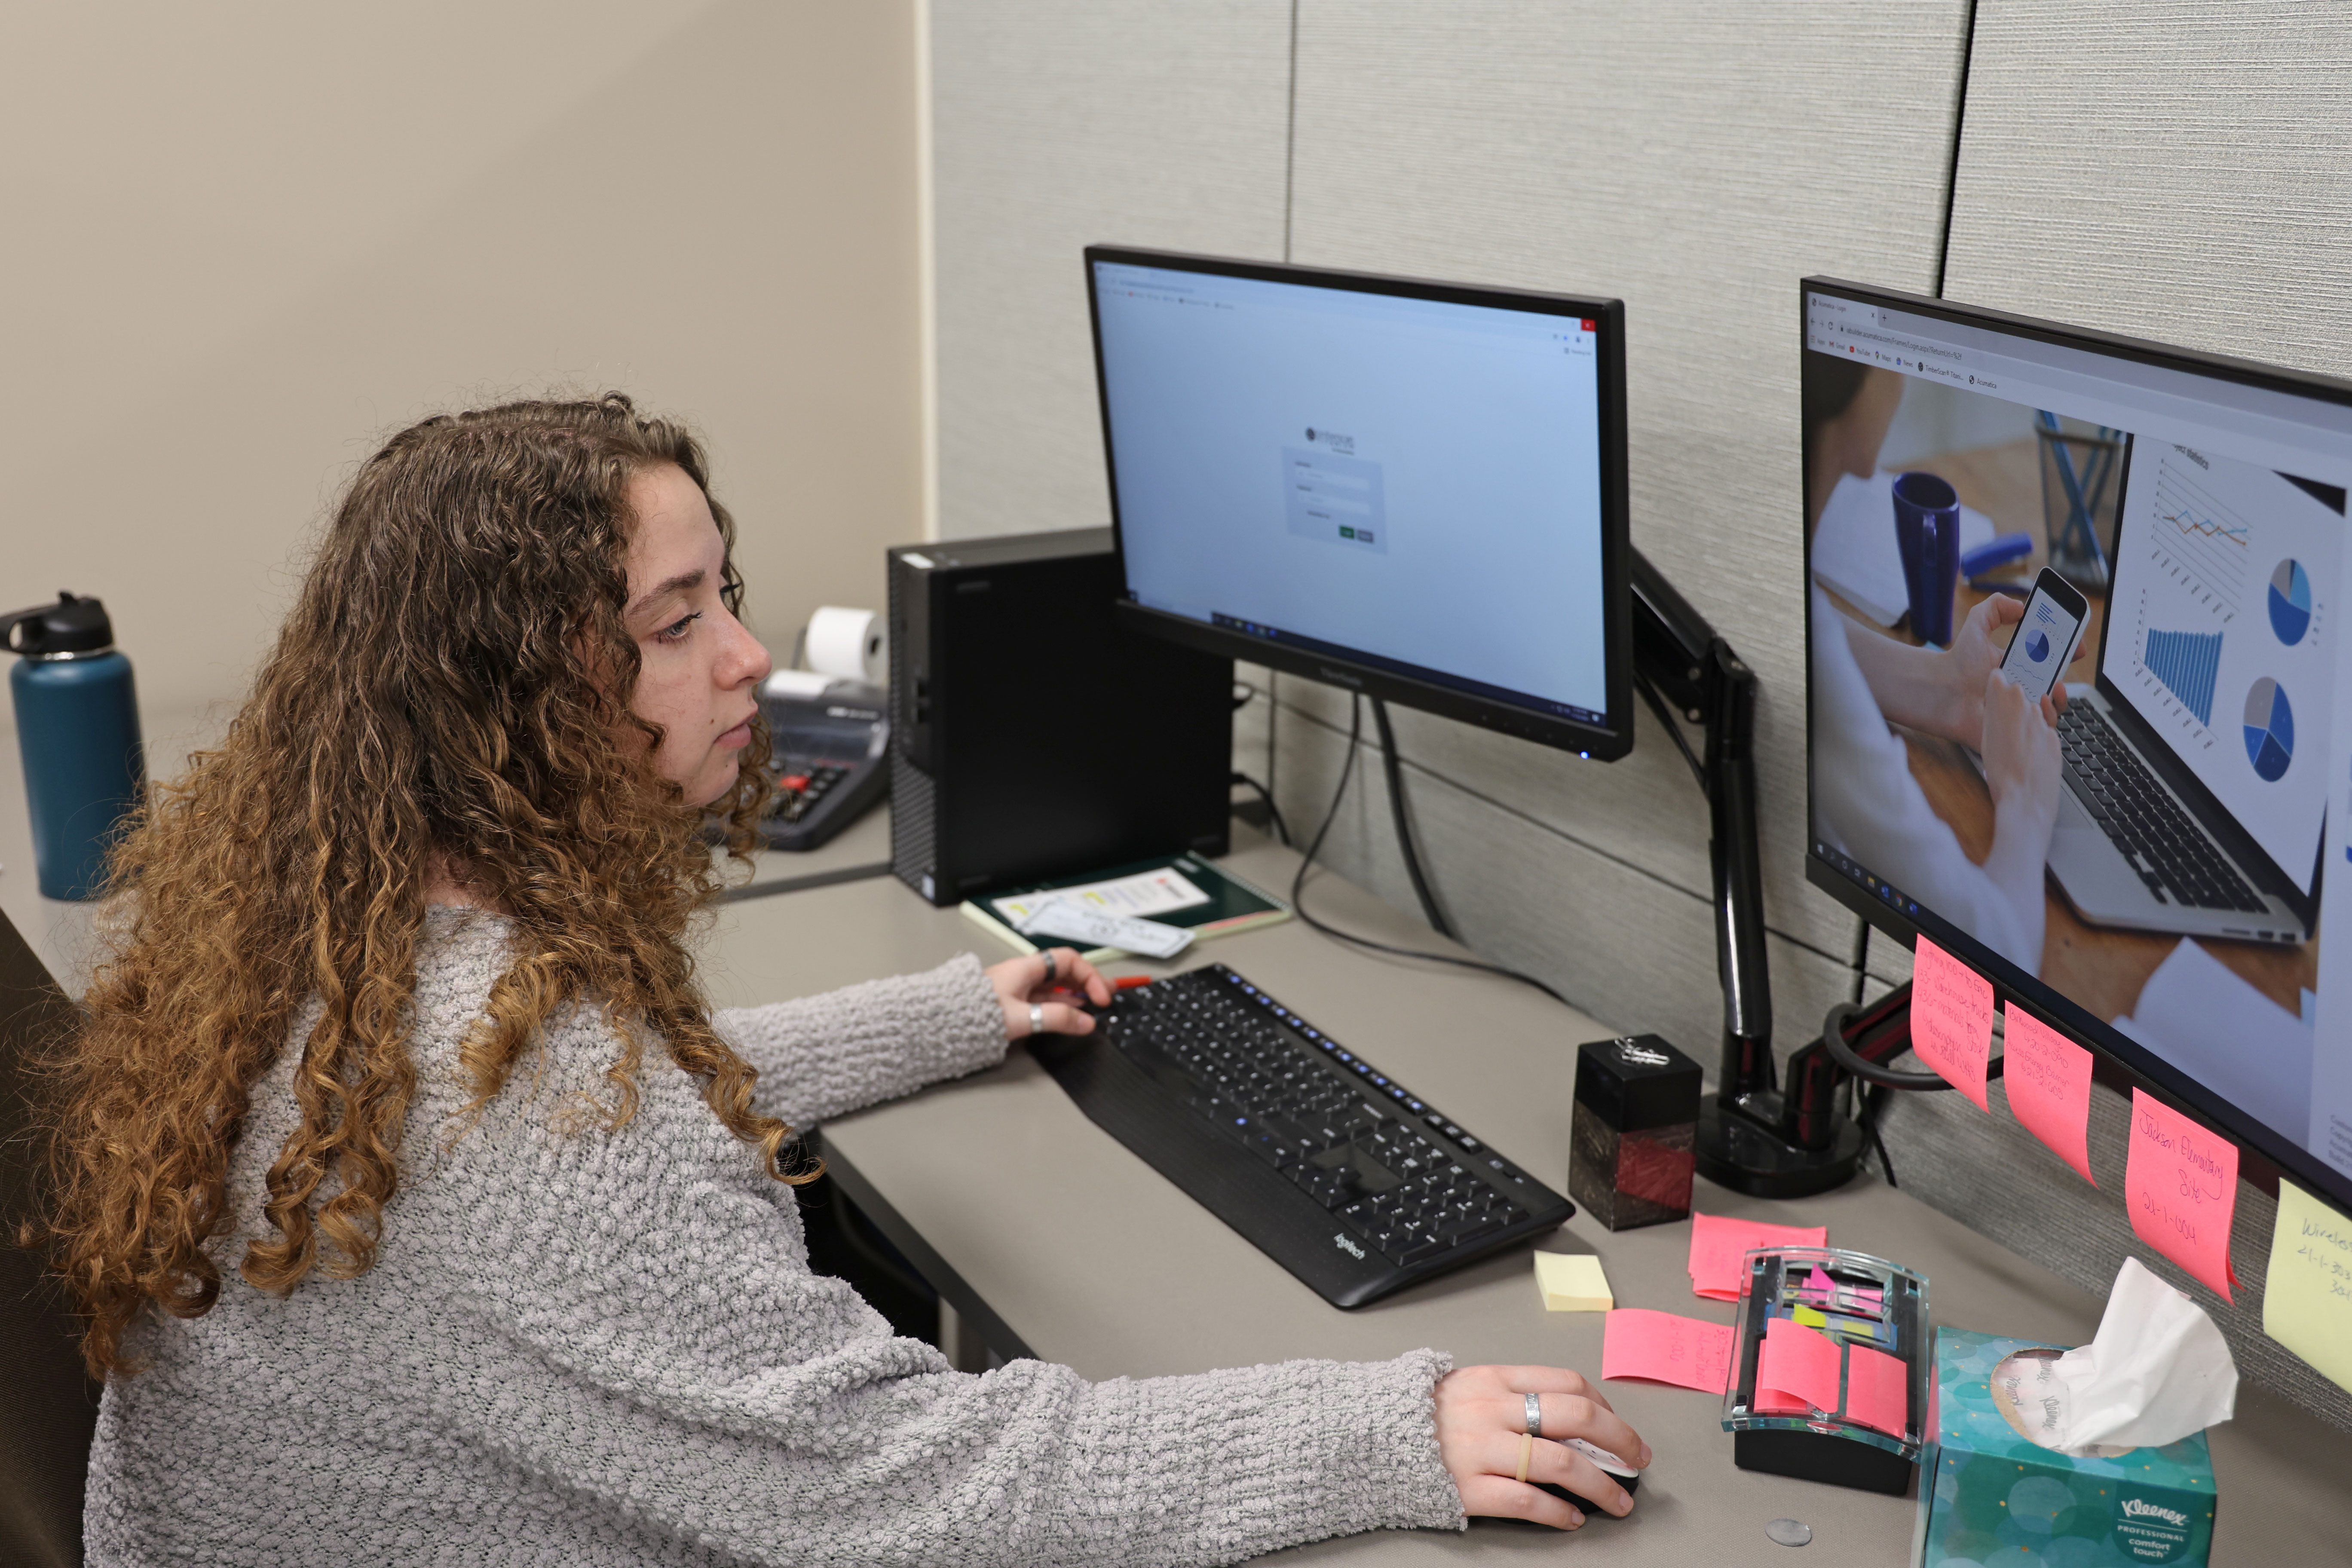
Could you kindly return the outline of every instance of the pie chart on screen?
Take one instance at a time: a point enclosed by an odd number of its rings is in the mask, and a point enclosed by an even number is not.
[[[2258,776],[2266,782],[2277,782],[2291,764],[2294,743],[2294,724],[2291,706],[2286,692],[2274,679],[2266,677],[2255,681],[2245,702],[2243,735],[2250,762]]]
[[[2312,595],[2308,575],[2300,563],[2291,558],[2282,561],[2271,576],[2267,597],[2268,612],[2272,626],[2282,643],[2290,647],[2300,643],[2308,629],[2312,617]]]
[[[2034,663],[2041,663],[2047,659],[2050,650],[2050,640],[2046,632],[2037,628],[2029,634],[2024,649]]]

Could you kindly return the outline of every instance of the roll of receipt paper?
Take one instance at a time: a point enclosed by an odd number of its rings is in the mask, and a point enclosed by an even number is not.
[[[806,627],[805,660],[810,669],[828,676],[880,684],[887,679],[887,623],[872,610],[829,605],[817,608]]]

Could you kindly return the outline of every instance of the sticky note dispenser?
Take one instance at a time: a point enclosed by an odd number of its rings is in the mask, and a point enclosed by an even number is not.
[[[1901,1266],[1864,1253],[1828,1247],[1784,1247],[1746,1253],[1735,1325],[1734,1366],[1723,1405],[1722,1426],[1734,1435],[1734,1462],[1744,1468],[1896,1495],[1907,1491],[1925,1444],[1933,1372],[1933,1342],[1927,1279]],[[1842,1365],[1837,1407],[1807,1403],[1801,1410],[1773,1395],[1762,1377],[1767,1334],[1776,1318],[1835,1342]],[[1865,1424],[1862,1386],[1852,1375],[1855,1347],[1901,1363],[1904,1398],[1899,1421],[1880,1411],[1874,1418],[1900,1427],[1899,1434]]]

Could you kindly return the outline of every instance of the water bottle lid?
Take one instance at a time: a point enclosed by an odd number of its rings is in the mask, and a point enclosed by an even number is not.
[[[0,639],[9,651],[29,657],[101,651],[113,646],[111,625],[100,600],[62,591],[56,603],[0,615]]]

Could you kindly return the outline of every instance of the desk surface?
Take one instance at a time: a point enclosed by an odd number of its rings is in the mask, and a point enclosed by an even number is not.
[[[1095,1126],[1018,1050],[1002,1068],[828,1125],[824,1146],[846,1184],[871,1192],[922,1239],[921,1257],[1038,1355],[1098,1378],[1170,1374],[1300,1357],[1376,1359],[1430,1344],[1469,1363],[1549,1363],[1598,1373],[1602,1319],[1542,1310],[1524,1248],[1352,1313],[1330,1308]],[[1174,967],[1223,959],[1427,1095],[1532,1173],[1564,1185],[1575,1046],[1614,1032],[1513,983],[1359,953],[1294,922],[1216,941]],[[1907,1561],[1914,1502],[1738,1470],[1713,1398],[1685,1391],[1613,1382],[1604,1391],[1658,1455],[1629,1520],[1595,1519],[1573,1544],[1625,1568],[1780,1552],[1762,1534],[1767,1521],[1793,1516],[1813,1526],[1815,1541],[1794,1563],[1895,1565]],[[1002,957],[956,910],[933,909],[886,878],[725,906],[705,951],[705,974],[720,1005],[752,1004],[933,964],[961,951]],[[1828,1225],[1832,1243],[1898,1258],[1927,1273],[1938,1322],[2075,1343],[2092,1336],[2102,1303],[1910,1197],[1872,1182],[1797,1205],[1749,1200],[1701,1182],[1696,1203],[1704,1211]],[[2211,1433],[2221,1496],[2214,1563],[2340,1562],[2352,1439],[2265,1391],[2242,1388],[2238,1420]],[[1732,1309],[1689,1294],[1686,1224],[1612,1234],[1580,1215],[1542,1246],[1602,1257],[1620,1302],[1728,1322]],[[1483,1521],[1465,1535],[1383,1531],[1298,1549],[1297,1557],[1396,1563],[1515,1559],[1565,1549],[1549,1531]],[[1337,878],[1319,875],[1310,886],[1317,911],[1368,935],[1429,945],[1427,929]],[[1261,885],[1286,888],[1296,857],[1238,829],[1234,868]]]

